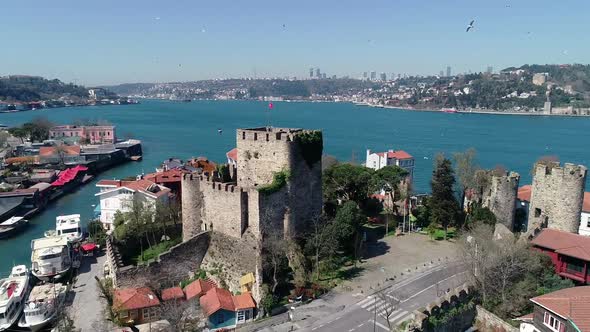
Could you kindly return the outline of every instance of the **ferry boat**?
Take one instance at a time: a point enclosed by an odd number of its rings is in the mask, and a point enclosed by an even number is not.
[[[11,236],[20,231],[26,226],[28,225],[28,221],[22,217],[18,217],[14,216],[16,217],[12,217],[5,221],[0,223],[0,239],[5,238]]]
[[[56,229],[44,232],[46,237],[59,236],[66,236],[70,243],[75,243],[80,242],[83,238],[83,234],[82,230],[80,226],[80,214],[74,214],[70,215],[58,216],[56,219]]]
[[[67,287],[61,283],[43,283],[32,288],[24,306],[24,313],[19,321],[18,326],[22,328],[26,328],[31,330],[34,332],[39,331],[56,319],[59,310],[63,305],[66,297]]]
[[[445,108],[441,109],[442,112],[447,113],[458,113],[457,108],[456,110],[453,106],[453,108]]]
[[[8,278],[0,280],[0,331],[8,330],[12,326],[13,326],[22,312],[25,299],[29,290],[29,272],[24,265],[14,266]]]
[[[48,237],[32,240],[31,245],[32,252],[31,257],[32,268],[31,271],[34,276],[43,281],[56,280],[65,276],[72,266],[72,261],[70,244],[66,236],[51,236],[53,237]]]

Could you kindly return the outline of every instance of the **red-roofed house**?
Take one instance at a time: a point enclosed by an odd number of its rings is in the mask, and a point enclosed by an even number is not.
[[[238,152],[237,148],[233,148],[233,149],[229,151],[226,153],[227,161],[228,164],[237,167],[238,153]]]
[[[224,289],[218,288],[212,288],[203,295],[200,299],[200,304],[204,314],[207,318],[208,327],[212,330],[216,330],[226,328],[232,328],[249,321],[253,319],[254,309],[256,306],[250,293],[246,293],[232,296],[230,292]]]
[[[154,292],[145,286],[140,288],[127,288],[115,289],[113,299],[113,309],[123,321],[135,324],[140,324],[146,322],[158,320],[158,312],[157,307],[161,304]]]
[[[590,192],[585,192],[584,195],[581,217],[580,225],[578,234],[586,236],[590,236]]]
[[[200,297],[204,294],[211,289],[216,287],[216,284],[211,281],[207,280],[198,279],[185,286],[184,291],[186,295],[186,299],[189,300],[196,297]]]
[[[552,229],[543,229],[531,242],[534,248],[548,255],[551,259],[555,267],[555,271],[561,276],[572,280],[577,283],[586,284],[590,283],[590,276],[588,270],[590,266],[590,237]]]
[[[42,164],[55,164],[59,163],[68,164],[78,164],[84,162],[84,157],[80,157],[81,150],[79,145],[60,145],[59,147],[51,146],[46,146],[40,147],[39,152],[39,162]]]
[[[520,327],[520,331],[525,332],[578,332],[590,331],[590,286],[583,286],[579,287],[567,288],[532,298],[531,301],[534,305],[533,315],[532,319],[523,319]]]
[[[402,150],[389,150],[386,152],[373,152],[369,149],[367,149],[366,156],[366,167],[371,168],[377,170],[382,168],[386,166],[390,166],[395,165],[400,167],[408,171],[409,174],[408,177],[411,183],[413,179],[414,167],[414,160],[413,156]]]
[[[172,301],[177,300],[175,301],[180,301],[184,300],[185,296],[184,292],[183,291],[180,287],[176,286],[177,287],[173,287],[165,289],[161,291],[161,295],[162,301]]]
[[[106,230],[112,230],[115,213],[118,211],[123,212],[129,212],[134,199],[138,199],[144,204],[155,207],[156,202],[167,203],[171,190],[146,179],[139,179],[134,181],[114,180],[101,180],[96,185],[101,191],[94,196],[98,196],[100,200],[100,220]]]

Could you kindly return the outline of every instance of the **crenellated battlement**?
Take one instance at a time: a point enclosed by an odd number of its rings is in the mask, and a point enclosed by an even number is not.
[[[238,186],[234,183],[224,183],[212,180],[211,176],[207,176],[196,174],[183,174],[183,181],[198,181],[204,186],[202,187],[207,187],[221,191],[230,192],[244,192],[244,189]]]
[[[535,166],[535,176],[547,177],[548,176],[557,177],[561,177],[567,179],[579,180],[579,178],[585,178],[587,172],[587,168],[582,165],[576,165],[572,163],[566,163],[561,167],[559,162],[552,162],[550,163],[537,163]]]
[[[240,129],[237,130],[237,140],[247,141],[268,142],[292,142],[297,133],[302,132],[302,129],[285,128],[263,127],[258,128]]]

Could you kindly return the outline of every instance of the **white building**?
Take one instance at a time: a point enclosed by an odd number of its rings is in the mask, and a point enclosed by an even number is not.
[[[590,236],[590,192],[585,192],[584,195],[583,205],[582,209],[580,225],[578,233],[581,235]]]
[[[373,152],[369,149],[367,149],[366,156],[366,167],[371,168],[377,170],[382,168],[386,166],[390,166],[395,165],[400,167],[404,169],[409,173],[408,177],[411,184],[413,179],[414,167],[414,159],[411,155],[406,152],[402,150],[389,150],[386,152]]]
[[[125,212],[130,211],[131,205],[134,199],[138,199],[148,206],[155,207],[156,202],[168,203],[170,189],[145,179],[139,179],[134,181],[114,180],[101,180],[96,185],[101,191],[94,195],[100,198],[100,220],[106,230],[109,231],[114,229],[113,224],[116,211]]]

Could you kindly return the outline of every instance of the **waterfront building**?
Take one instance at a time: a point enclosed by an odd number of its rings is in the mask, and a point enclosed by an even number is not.
[[[402,150],[389,150],[386,152],[373,152],[369,149],[367,149],[366,154],[366,161],[365,163],[366,167],[376,170],[380,169],[384,167],[393,165],[398,166],[408,171],[408,178],[411,183],[413,179],[414,169],[414,158],[408,153]]]
[[[149,287],[142,287],[138,288],[123,288],[114,290],[113,303],[113,310],[117,313],[119,318],[124,322],[136,325],[148,322],[152,322],[157,320],[159,310],[160,302],[155,293]]]
[[[116,139],[115,126],[108,125],[104,126],[87,126],[65,125],[52,127],[49,131],[49,138],[57,140],[76,140],[85,139],[89,144],[111,143],[115,143]]]
[[[39,148],[39,162],[42,164],[59,164],[59,163],[68,165],[79,164],[84,163],[85,159],[81,154],[81,147],[78,145],[64,145],[66,144],[58,146],[44,146]]]
[[[238,295],[233,295],[227,290],[219,288],[212,288],[203,295],[200,299],[200,305],[207,320],[207,325],[211,330],[235,328],[238,325],[243,324],[252,320],[254,316],[254,309],[256,305],[250,293],[246,293]]]
[[[537,250],[549,256],[554,266],[556,273],[577,283],[586,284],[590,284],[590,275],[588,269],[590,266],[590,237],[580,235],[558,230],[550,229],[544,229],[530,242],[534,250]]]
[[[539,331],[548,332],[561,332],[590,331],[590,305],[590,286],[582,286],[563,289],[535,297],[529,300],[534,304],[533,312],[529,314],[516,319],[521,321],[520,327],[520,331],[525,332],[535,332]]]
[[[100,201],[100,220],[106,230],[110,231],[114,229],[113,224],[116,212],[130,212],[135,199],[148,207],[155,208],[157,202],[167,203],[171,190],[163,186],[140,177],[134,181],[116,180],[101,180],[95,185],[101,190],[95,196],[99,197]]]

